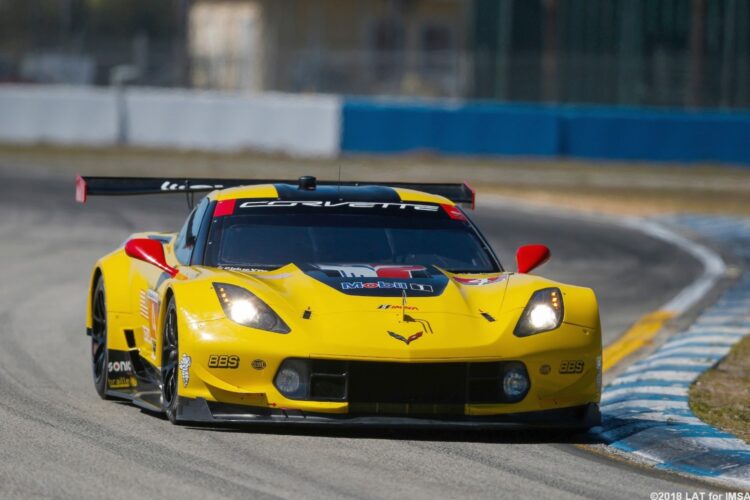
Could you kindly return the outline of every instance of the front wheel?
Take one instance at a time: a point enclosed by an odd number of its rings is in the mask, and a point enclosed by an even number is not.
[[[92,371],[95,388],[99,396],[103,399],[107,399],[108,371],[107,325],[107,317],[104,282],[100,276],[96,284],[92,298],[92,315],[91,348]]]
[[[162,377],[162,407],[168,419],[173,423],[177,423],[177,415],[179,372],[178,360],[179,352],[177,315],[174,297],[171,297],[167,305],[164,323],[163,332],[162,367],[161,371]]]

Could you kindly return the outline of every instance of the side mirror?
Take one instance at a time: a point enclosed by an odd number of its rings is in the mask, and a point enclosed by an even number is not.
[[[130,257],[153,265],[173,277],[180,273],[177,269],[167,264],[162,243],[156,240],[145,238],[134,238],[126,242],[125,247],[126,254]]]
[[[527,273],[548,261],[551,255],[549,248],[544,245],[538,244],[533,244],[531,245],[525,245],[518,248],[516,255],[518,273]]]

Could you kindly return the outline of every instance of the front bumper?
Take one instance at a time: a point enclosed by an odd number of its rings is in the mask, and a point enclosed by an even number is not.
[[[356,415],[321,413],[298,410],[258,407],[210,402],[202,398],[193,399],[181,397],[178,404],[177,420],[184,423],[281,425],[307,425],[327,427],[410,428],[486,429],[574,429],[585,430],[601,424],[601,417],[598,404],[592,403],[584,405],[548,410],[502,414],[489,417],[473,416],[448,416],[444,418],[438,416],[414,417],[375,415]]]

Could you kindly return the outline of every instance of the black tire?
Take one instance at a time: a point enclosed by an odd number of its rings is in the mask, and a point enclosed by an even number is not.
[[[162,339],[162,383],[161,387],[162,397],[162,407],[167,417],[173,424],[177,424],[177,409],[179,398],[179,353],[178,334],[177,315],[174,297],[171,297],[167,305],[165,314]]]
[[[104,282],[103,278],[99,277],[95,286],[91,304],[92,318],[91,342],[92,372],[95,388],[99,396],[103,399],[109,399],[106,393],[108,384],[108,360],[107,337],[107,317]]]

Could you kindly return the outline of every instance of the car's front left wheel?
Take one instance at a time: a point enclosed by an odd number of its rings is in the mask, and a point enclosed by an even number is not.
[[[177,423],[177,407],[179,396],[179,354],[178,331],[177,312],[174,297],[171,297],[167,305],[164,322],[163,333],[162,364],[161,375],[162,373],[162,407],[168,419],[173,423]]]
[[[92,297],[92,304],[91,308],[92,314],[91,343],[92,375],[95,387],[98,394],[102,399],[107,399],[108,371],[107,325],[107,316],[105,295],[104,280],[99,276]]]

